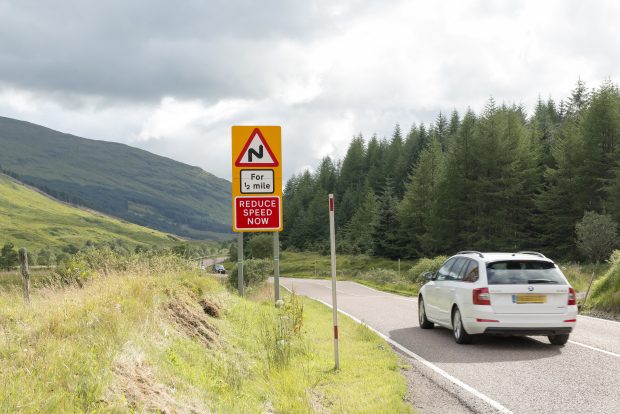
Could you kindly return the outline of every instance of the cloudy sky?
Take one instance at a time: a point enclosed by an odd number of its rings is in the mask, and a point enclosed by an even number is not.
[[[492,95],[497,101],[514,102],[531,109],[539,96],[561,99],[569,93],[579,76],[592,88],[607,78],[620,79],[620,1],[485,1],[261,0],[195,0],[191,1],[153,0],[60,1],[0,0],[0,116],[13,117],[89,138],[122,142],[199,167],[230,180],[230,126],[235,125],[283,125],[284,178],[316,164],[325,155],[341,157],[353,134],[390,136],[397,122],[406,132],[413,123],[432,122],[439,112],[463,111],[469,106],[478,111]]]

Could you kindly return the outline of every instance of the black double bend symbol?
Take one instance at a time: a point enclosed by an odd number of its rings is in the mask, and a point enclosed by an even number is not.
[[[250,148],[248,151],[248,161],[251,162],[252,162],[253,155],[254,156],[260,159],[264,158],[263,157],[263,145],[259,145],[259,151],[254,150],[256,149]]]

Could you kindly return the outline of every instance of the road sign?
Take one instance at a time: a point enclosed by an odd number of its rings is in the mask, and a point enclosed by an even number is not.
[[[257,232],[262,231],[277,232],[282,231],[282,194],[281,153],[281,128],[277,126],[232,126],[232,190],[233,232]]]
[[[255,128],[246,143],[239,155],[235,163],[235,166],[240,167],[277,167],[279,164],[278,160],[271,149],[268,143],[265,139],[259,128]]]
[[[257,227],[264,231],[277,231],[281,228],[280,205],[280,197],[249,196],[247,197],[235,197],[235,201],[234,220],[237,230],[255,231]]]
[[[255,193],[266,194],[274,194],[274,170],[241,170],[241,185],[240,192],[243,194],[251,194]]]

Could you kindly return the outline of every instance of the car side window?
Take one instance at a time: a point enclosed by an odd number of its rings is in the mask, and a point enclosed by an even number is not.
[[[469,268],[473,262],[473,261],[469,259],[465,259],[457,274],[456,279],[457,280],[462,281],[466,275]]]
[[[465,272],[464,273],[463,281],[468,282],[476,282],[479,278],[479,271],[478,264],[477,262],[472,260],[469,264]]]
[[[457,259],[455,258],[451,258],[453,259],[448,260],[439,270],[437,273],[437,280],[444,280],[448,279],[450,270],[453,265]]]
[[[451,268],[448,275],[447,280],[457,280],[462,267],[467,265],[467,259],[463,258],[458,258]]]

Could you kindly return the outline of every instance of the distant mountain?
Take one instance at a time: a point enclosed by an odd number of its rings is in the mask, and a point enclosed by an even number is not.
[[[187,237],[199,239],[221,238],[230,233],[230,183],[198,168],[122,144],[88,139],[62,133],[34,124],[0,116],[0,169],[6,174],[16,176],[20,180],[64,201],[85,206],[141,225]]]
[[[61,249],[71,245],[81,248],[88,241],[96,243],[119,241],[131,248],[137,245],[151,246],[155,245],[160,247],[174,243],[175,237],[155,230],[129,223],[98,213],[70,206],[46,196],[0,173],[0,246],[7,242],[11,242],[18,247],[26,247],[31,251],[45,247]]]

